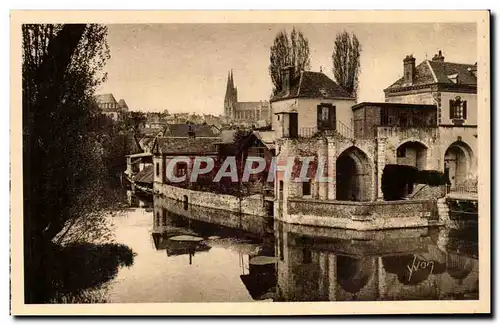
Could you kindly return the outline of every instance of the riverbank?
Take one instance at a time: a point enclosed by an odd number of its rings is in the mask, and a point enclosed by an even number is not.
[[[25,277],[34,279],[30,288],[29,284],[25,289],[25,298],[27,303],[99,303],[106,302],[101,291],[109,281],[115,277],[120,266],[131,266],[134,262],[135,253],[126,245],[113,243],[100,244],[84,243],[78,243],[65,246],[50,244],[44,252],[40,252],[43,256],[40,266],[35,268],[25,267]]]

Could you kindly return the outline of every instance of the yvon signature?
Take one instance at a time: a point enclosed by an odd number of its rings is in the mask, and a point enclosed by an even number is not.
[[[408,281],[411,281],[411,278],[414,271],[422,270],[431,268],[430,269],[430,273],[428,274],[433,274],[434,265],[434,261],[427,261],[423,260],[417,261],[417,256],[414,256],[414,258],[411,265],[409,263],[407,266],[408,269],[410,273],[409,272],[409,277]]]

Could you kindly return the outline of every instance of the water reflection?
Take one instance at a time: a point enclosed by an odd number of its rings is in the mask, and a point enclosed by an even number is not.
[[[478,269],[477,250],[474,255],[452,249],[459,238],[450,237],[450,231],[445,229],[429,229],[397,230],[359,233],[342,230],[324,230],[322,235],[315,234],[318,229],[288,225],[277,226],[284,229],[277,232],[278,246],[282,251],[278,265],[278,284],[283,301],[320,301],[371,300],[464,299],[478,299]],[[442,237],[447,238],[447,243],[437,246],[439,240],[444,241]]]
[[[129,217],[128,224],[120,228],[124,233],[121,239],[139,253],[133,267],[119,275],[119,281],[114,286],[111,302],[143,302],[252,301],[318,301],[456,299],[478,299],[478,272],[477,227],[465,229],[425,228],[367,232],[290,225],[259,217],[245,216],[189,205],[186,210],[183,203],[163,198],[155,198],[152,212],[140,209]],[[170,240],[177,236],[200,236],[199,242]],[[140,281],[140,286],[130,280]],[[152,246],[144,245],[149,240]],[[135,236],[130,236],[132,228]],[[145,289],[149,294],[142,294]]]

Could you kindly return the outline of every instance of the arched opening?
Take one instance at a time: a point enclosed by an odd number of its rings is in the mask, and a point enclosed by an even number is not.
[[[337,158],[336,171],[336,200],[357,201],[370,201],[371,199],[369,190],[371,187],[371,167],[367,155],[359,149],[355,147],[351,147],[345,151]]]
[[[371,277],[375,271],[375,263],[373,258],[365,258],[359,259],[341,255],[337,257],[337,281],[344,290],[355,295],[357,293],[367,285]]]
[[[183,198],[183,206],[184,210],[188,210],[188,204],[189,204],[188,200],[188,196],[186,195],[184,195]]]
[[[415,167],[420,170],[425,170],[427,161],[427,147],[423,144],[419,142],[415,141],[409,141],[400,145],[397,149],[397,164],[402,165],[406,165]]]
[[[451,189],[455,189],[457,185],[464,183],[467,178],[467,174],[471,167],[472,155],[472,151],[470,147],[465,143],[461,141],[457,141],[449,146],[445,153],[444,160],[444,172],[446,176],[447,174],[450,181]]]

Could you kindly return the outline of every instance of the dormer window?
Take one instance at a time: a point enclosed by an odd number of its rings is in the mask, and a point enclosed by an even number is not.
[[[454,73],[456,74],[447,75],[448,79],[450,79],[453,83],[457,84],[458,82],[458,73]]]
[[[319,91],[324,98],[328,97],[328,92],[325,90],[327,89],[321,88],[320,87]]]

